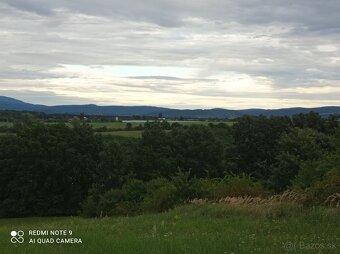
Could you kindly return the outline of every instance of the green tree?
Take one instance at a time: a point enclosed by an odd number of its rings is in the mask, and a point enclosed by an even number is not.
[[[329,137],[312,129],[307,129],[293,128],[289,133],[283,134],[279,140],[279,152],[275,159],[277,159],[272,169],[270,183],[273,188],[279,191],[283,190],[289,186],[295,177],[306,162],[312,163],[316,161],[331,152],[333,148]]]
[[[237,123],[233,125],[234,151],[234,168],[233,170],[235,174],[245,173],[261,179],[268,179],[270,176],[270,167],[275,162],[275,158],[278,153],[278,141],[281,135],[289,130],[291,123],[290,119],[286,117],[272,117],[268,118],[264,116],[255,117],[245,116],[237,120]]]
[[[94,134],[92,129],[86,125],[82,125],[71,128],[61,124],[47,125],[35,122],[29,126],[26,125],[21,127],[16,136],[4,137],[0,137],[0,216],[31,216],[54,215],[76,214],[79,208],[80,203],[87,195],[88,190],[93,182],[93,174],[99,159],[99,152],[101,148],[101,140]]]

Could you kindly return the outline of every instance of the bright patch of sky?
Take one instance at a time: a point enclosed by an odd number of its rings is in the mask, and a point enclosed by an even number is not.
[[[191,68],[177,67],[148,66],[119,65],[113,66],[93,66],[71,65],[61,65],[67,69],[66,71],[77,73],[98,75],[122,77],[130,77],[147,76],[152,77],[150,76],[179,77],[190,77],[193,71]]]

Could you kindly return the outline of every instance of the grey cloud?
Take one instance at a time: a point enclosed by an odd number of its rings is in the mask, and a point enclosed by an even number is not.
[[[204,82],[206,86],[214,89],[213,83],[229,73],[243,74],[254,78],[260,76],[272,79],[272,88],[327,86],[339,86],[340,52],[340,2],[333,0],[324,1],[310,0],[292,1],[270,0],[223,0],[156,0],[134,1],[105,0],[95,1],[90,0],[56,1],[34,0],[0,0],[0,49],[0,80],[15,79],[30,81],[27,87],[35,80],[65,78],[72,79],[78,77],[78,73],[68,73],[61,71],[64,65],[102,66],[128,65],[139,66],[174,66],[184,68],[193,68],[197,70],[191,77],[173,76],[139,76],[130,77],[131,83],[117,84],[132,90],[134,86],[149,91],[171,93],[185,93],[185,87],[193,86],[193,93],[200,93],[196,88],[198,83]],[[332,45],[338,49],[324,53],[318,49],[319,45]],[[307,95],[280,94],[273,97],[305,98]],[[46,90],[53,88],[50,82],[38,84]],[[327,99],[338,98],[339,94],[326,94]],[[101,92],[107,88],[94,85],[93,89]],[[23,88],[23,83],[17,85],[13,82],[10,86]],[[0,83],[0,88],[4,88],[4,83]],[[138,85],[133,83],[142,80]],[[82,78],[89,79],[85,74]],[[259,93],[258,96],[267,96]]]
[[[181,80],[185,80],[186,79],[176,77],[164,76],[132,76],[127,78],[133,79],[137,79],[148,80],[153,79],[166,80],[170,80],[174,81],[173,80],[177,81]]]
[[[37,0],[28,0],[30,1],[22,0],[3,0],[3,2],[13,7],[23,11],[31,12],[35,13],[39,15],[52,15],[53,13],[53,11],[51,7],[47,2],[47,6],[45,0],[43,4],[41,1]]]
[[[327,94],[323,94],[323,98],[318,94],[295,93],[291,92],[269,93],[258,91],[260,92],[244,92],[240,93],[236,92],[226,92],[222,90],[213,89],[215,90],[207,89],[206,89],[195,93],[195,95],[207,96],[218,97],[227,98],[225,97],[242,98],[252,98],[275,99],[290,99],[309,100],[313,100],[315,101],[324,99],[325,100],[335,101],[336,102],[340,100],[340,94],[329,93]]]
[[[129,77],[126,77],[131,79],[148,80],[157,80],[174,81],[197,81],[210,82],[214,82],[218,80],[214,79],[195,79],[183,78],[168,76],[133,76]]]
[[[228,21],[235,21],[239,23],[248,24],[289,23],[297,23],[314,30],[326,28],[339,28],[338,22],[340,13],[340,5],[338,1],[334,0],[321,1],[317,0],[288,0],[284,1],[278,0],[255,0],[251,1],[247,0],[198,0],[194,1],[190,0],[147,0],[143,1],[127,0],[123,1],[117,0],[102,0],[98,1],[86,0],[75,0],[71,1],[65,0],[56,1],[34,0],[4,0],[2,1],[13,7],[23,10],[43,15],[52,15],[56,9],[67,9],[73,12],[78,12],[96,16],[119,17],[124,17],[129,19],[144,20],[166,26],[175,26],[183,24],[184,17],[200,17],[223,22]]]
[[[63,0],[57,1],[31,0],[2,0],[8,5],[23,11],[32,12],[41,15],[53,15],[59,9],[65,9],[74,12],[83,13],[88,15],[109,17],[114,18],[120,18],[133,19],[139,21],[146,21],[156,23],[160,25],[168,27],[177,26],[181,23],[181,20],[177,18],[176,10],[173,6],[172,1],[166,1],[162,0],[158,1],[137,1],[127,0],[123,1],[115,0],[111,1],[107,0],[96,1],[88,0],[81,0],[69,1]]]

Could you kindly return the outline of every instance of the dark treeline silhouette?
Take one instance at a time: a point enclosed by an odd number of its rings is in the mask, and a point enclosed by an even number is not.
[[[0,217],[67,215],[75,215],[81,213],[92,216],[122,214],[134,214],[146,211],[162,211],[194,198],[216,198],[231,195],[249,195],[258,196],[281,192],[290,188],[305,192],[312,204],[320,204],[330,195],[340,191],[340,131],[336,117],[322,118],[314,112],[286,117],[254,117],[246,116],[239,118],[233,126],[222,123],[217,124],[184,126],[177,123],[170,126],[165,122],[147,123],[141,139],[102,136],[95,133],[91,126],[85,122],[74,120],[71,128],[63,123],[50,125],[29,118],[13,126],[15,135],[0,135]]]

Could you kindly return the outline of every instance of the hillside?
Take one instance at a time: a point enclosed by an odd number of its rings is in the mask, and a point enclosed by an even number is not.
[[[327,116],[333,114],[340,114],[340,106],[311,108],[295,108],[273,109],[272,110],[262,109],[231,110],[219,108],[209,109],[195,109],[191,110],[187,109],[173,109],[161,107],[147,106],[100,106],[92,104],[82,105],[68,105],[48,106],[28,103],[8,97],[0,96],[0,110],[32,111],[41,112],[49,114],[62,114],[66,113],[73,114],[77,114],[84,113],[88,115],[96,115],[113,116],[118,115],[131,116],[136,115],[157,116],[161,113],[164,117],[175,118],[181,117],[190,118],[233,118],[245,115],[250,115],[281,116],[285,115],[290,116],[299,113],[307,113],[311,111],[315,111],[324,116]]]

